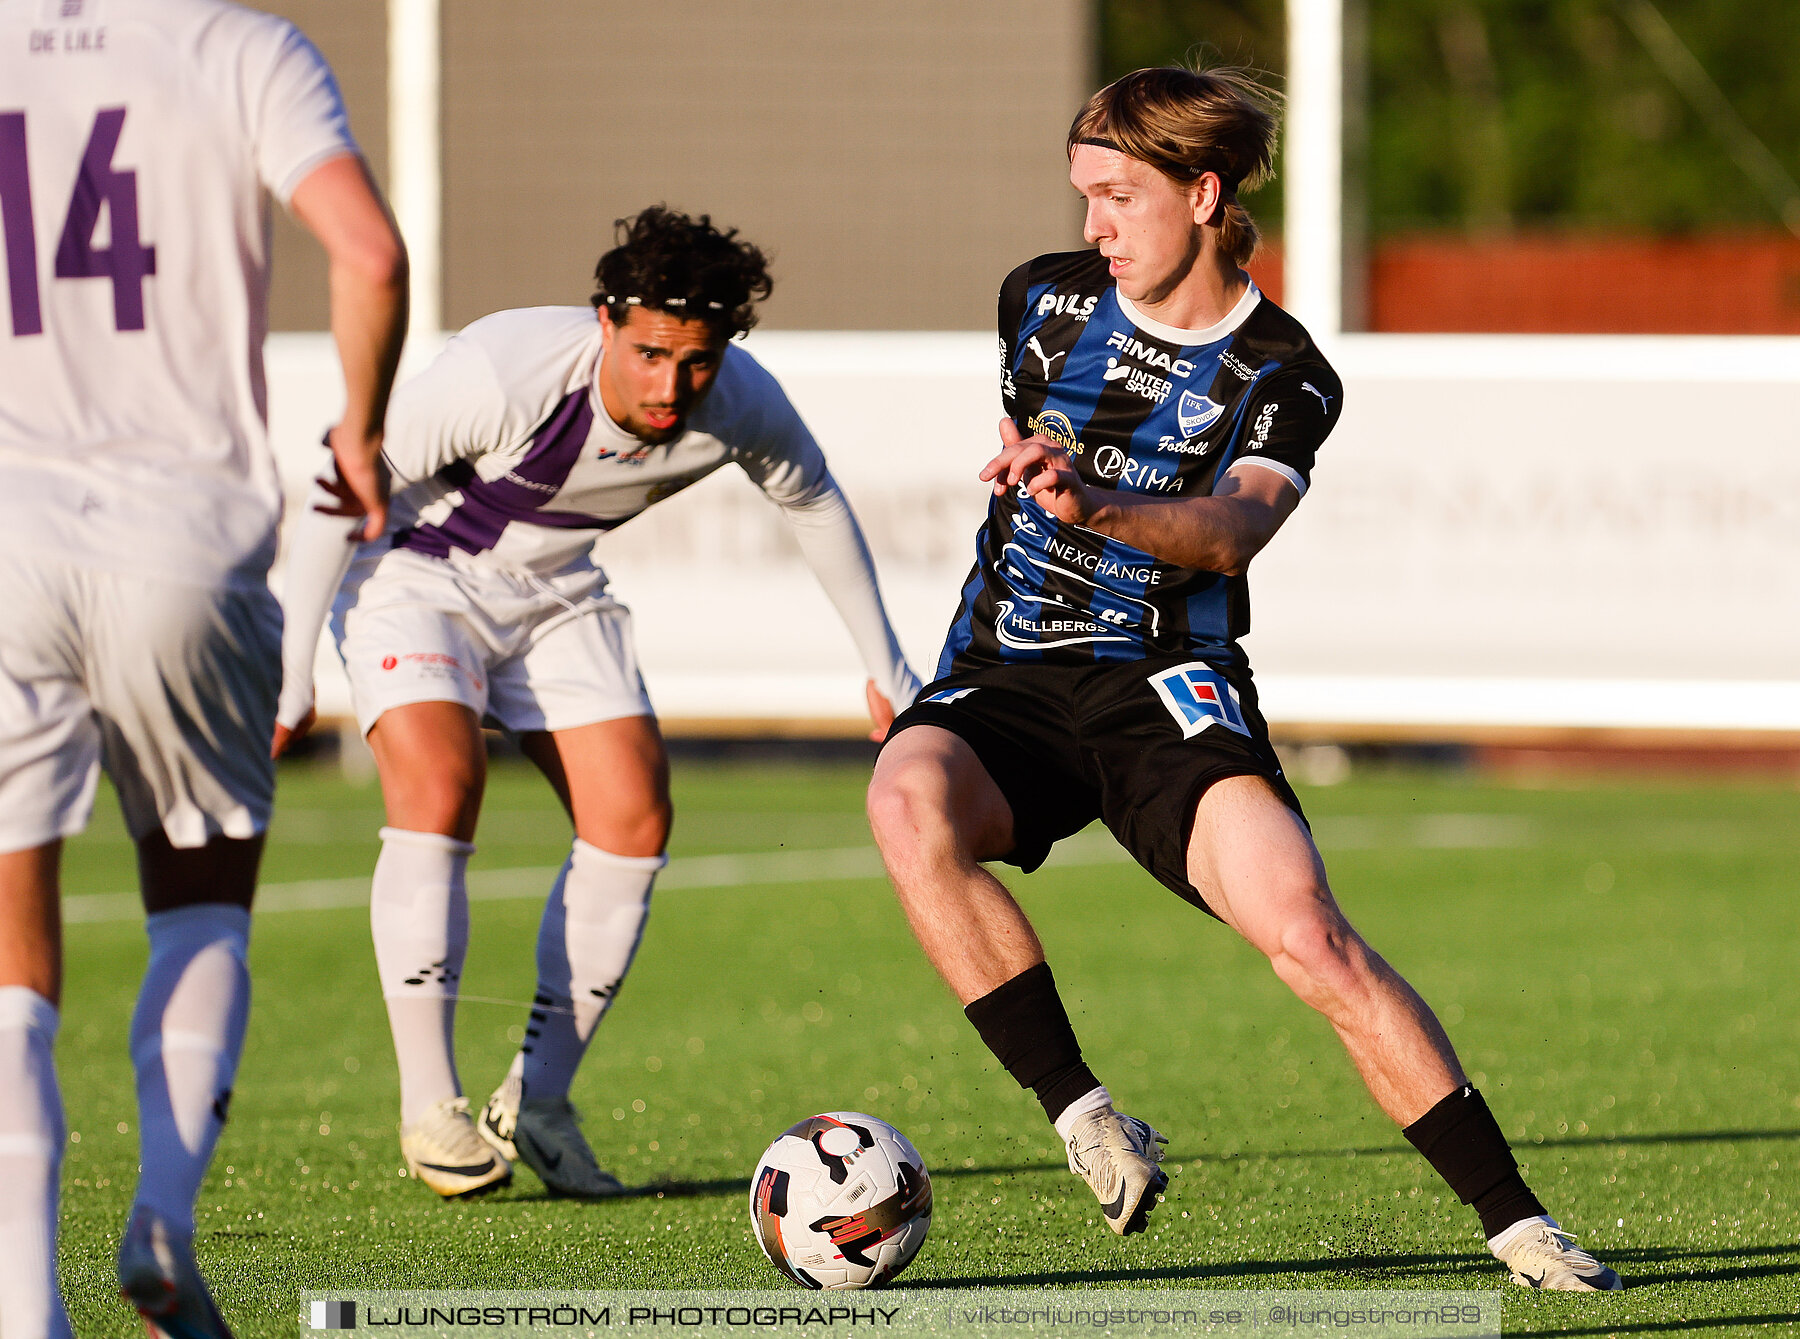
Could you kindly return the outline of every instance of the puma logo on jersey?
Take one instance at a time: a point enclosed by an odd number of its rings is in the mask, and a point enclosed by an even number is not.
[[[1303,382],[1303,389],[1307,390],[1320,399],[1323,413],[1329,415],[1329,397],[1315,387],[1309,382]]]
[[[1099,298],[1093,294],[1084,298],[1080,295],[1047,293],[1038,300],[1036,312],[1040,317],[1052,314],[1066,314],[1078,321],[1086,321],[1095,309]]]
[[[1028,340],[1027,349],[1038,357],[1043,365],[1044,375],[1048,380],[1052,369],[1052,364],[1055,360],[1066,356],[1066,351],[1060,351],[1054,354],[1047,354],[1039,343],[1034,334]]]

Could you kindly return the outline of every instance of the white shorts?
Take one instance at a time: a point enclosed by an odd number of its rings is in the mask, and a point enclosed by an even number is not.
[[[440,559],[403,550],[391,550],[352,569],[334,607],[330,625],[347,672],[360,729],[366,734],[383,713],[397,706],[426,701],[453,701],[467,706],[482,719],[514,733],[563,730],[610,719],[654,714],[637,664],[629,611],[604,592],[604,574],[594,568],[547,578],[461,570]]]
[[[222,590],[0,553],[0,828],[0,851],[26,850],[81,831],[90,815],[101,765],[117,786],[127,828],[136,840],[160,827],[173,847],[198,848],[217,835],[248,839],[266,828],[274,793],[274,767],[268,756],[280,675],[280,610],[268,589]]]

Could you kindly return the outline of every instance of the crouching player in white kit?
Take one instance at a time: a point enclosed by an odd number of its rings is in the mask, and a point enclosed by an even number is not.
[[[228,1336],[192,1255],[196,1197],[223,1123],[247,1020],[249,910],[275,778],[265,755],[276,706],[280,614],[266,584],[281,500],[265,438],[262,339],[267,326],[267,189],[286,202],[329,252],[333,319],[349,393],[345,418],[331,436],[340,471],[377,525],[386,503],[376,475],[382,417],[405,322],[405,253],[356,150],[333,77],[319,54],[288,22],[211,0],[0,0],[0,404],[0,1337],[42,1339],[71,1333],[56,1279],[57,1188],[65,1129],[52,1057],[61,982],[59,867],[62,840],[84,828],[104,763],[137,846],[150,955],[129,1034],[138,1098],[141,1175],[119,1255],[119,1283],[157,1336]]]
[[[401,1148],[416,1177],[446,1197],[503,1185],[521,1159],[556,1193],[593,1197],[620,1193],[621,1183],[597,1166],[566,1096],[582,1053],[631,965],[671,824],[665,751],[636,663],[627,610],[612,599],[590,551],[597,537],[729,462],[737,464],[777,503],[864,658],[878,738],[919,687],[888,624],[863,536],[810,433],[774,378],[734,343],[771,287],[761,251],[710,224],[656,207],[620,224],[621,244],[599,260],[593,307],[498,312],[466,328],[424,373],[395,392],[384,450],[394,476],[394,523],[387,537],[359,552],[330,617],[383,788],[388,823],[373,880],[371,927],[402,1080]],[[475,1125],[453,1059],[452,1022],[469,927],[464,879],[485,779],[484,717],[516,735],[574,820],[574,846],[548,898],[538,941],[535,1007],[513,1066]],[[342,524],[315,516],[299,529],[288,586],[287,671],[276,748],[307,718],[315,636],[343,560]]]

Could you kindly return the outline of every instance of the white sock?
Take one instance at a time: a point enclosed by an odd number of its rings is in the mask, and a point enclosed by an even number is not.
[[[1113,1102],[1107,1088],[1101,1084],[1070,1104],[1055,1120],[1054,1127],[1061,1141],[1066,1145],[1071,1136],[1075,1125],[1080,1118],[1094,1111],[1110,1108]]]
[[[53,1046],[58,1026],[58,1011],[48,1000],[25,986],[0,986],[0,1090],[8,1095],[0,1107],[0,1334],[68,1339],[72,1331],[58,1288],[56,1251],[59,1174],[66,1130],[53,1061]]]
[[[538,986],[518,1068],[525,1098],[565,1096],[591,1037],[625,977],[642,935],[654,880],[667,857],[631,857],[612,854],[577,839],[548,899],[537,940]]]
[[[176,1232],[192,1235],[197,1196],[226,1115],[249,1012],[250,983],[246,962],[250,916],[245,908],[219,903],[203,903],[149,915],[146,922],[151,954],[131,1025],[131,1053],[137,1076],[141,1172],[135,1203],[161,1217]]]
[[[412,1125],[433,1103],[462,1094],[454,1060],[454,1017],[469,936],[466,867],[474,846],[448,836],[385,827],[380,830],[383,845],[372,880],[371,925],[378,970],[401,1078],[401,1124]]]

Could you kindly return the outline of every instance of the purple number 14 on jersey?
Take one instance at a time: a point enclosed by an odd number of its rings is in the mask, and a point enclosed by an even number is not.
[[[112,162],[126,119],[125,107],[98,110],[85,148],[54,256],[54,276],[67,279],[104,278],[112,280],[115,329],[122,331],[144,330],[146,323],[142,281],[156,272],[155,248],[143,245],[139,232],[137,177],[135,171],[115,169]],[[12,331],[15,336],[42,334],[43,326],[38,282],[36,238],[32,209],[25,112],[0,112],[0,239],[5,246]],[[103,205],[108,216],[110,243],[104,247],[95,245]]]

